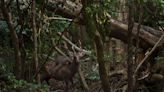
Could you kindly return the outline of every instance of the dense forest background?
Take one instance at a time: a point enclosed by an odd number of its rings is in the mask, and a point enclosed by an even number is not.
[[[164,92],[164,0],[1,0],[0,3],[0,92],[75,92]]]

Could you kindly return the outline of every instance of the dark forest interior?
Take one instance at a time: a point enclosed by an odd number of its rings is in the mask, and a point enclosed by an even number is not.
[[[0,3],[0,92],[164,92],[164,0],[1,0]]]

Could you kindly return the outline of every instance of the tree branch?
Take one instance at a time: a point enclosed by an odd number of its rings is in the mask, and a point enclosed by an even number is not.
[[[77,46],[64,36],[62,36],[62,39],[68,43],[76,49],[76,50],[81,51],[88,55],[91,55],[91,51],[89,51],[82,49]],[[59,33],[58,31],[58,35],[61,35],[60,31]]]
[[[145,57],[139,64],[136,69],[134,73],[134,77],[135,76],[142,65],[148,58],[155,50],[158,46],[164,37],[164,33],[156,43],[149,53],[145,56]]]

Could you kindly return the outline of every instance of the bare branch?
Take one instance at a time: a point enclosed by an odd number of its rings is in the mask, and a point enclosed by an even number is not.
[[[72,22],[74,20],[72,19],[65,18],[59,17],[49,17],[45,19],[48,20],[57,20],[68,21]]]
[[[63,41],[64,40],[75,48],[76,50],[81,51],[88,55],[91,55],[91,51],[87,51],[83,49],[82,49],[77,46],[64,36],[62,36]],[[58,35],[61,35],[60,31],[59,33],[58,31]]]
[[[135,76],[142,65],[148,58],[155,50],[158,46],[164,37],[164,33],[156,43],[149,53],[145,56],[145,57],[139,64],[136,69],[134,73],[134,77]]]

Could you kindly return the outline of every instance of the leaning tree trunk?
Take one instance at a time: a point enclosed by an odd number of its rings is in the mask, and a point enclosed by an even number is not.
[[[14,29],[14,24],[12,18],[11,12],[9,8],[8,9],[7,5],[4,0],[1,0],[1,8],[3,15],[3,16],[5,19],[7,23],[10,33],[12,39],[12,43],[14,47],[15,59],[15,67],[14,65],[15,69],[14,67],[15,73],[15,75],[18,80],[19,78],[20,80],[22,71],[21,67],[22,69],[21,58],[21,54],[19,46],[19,40],[17,34]]]

